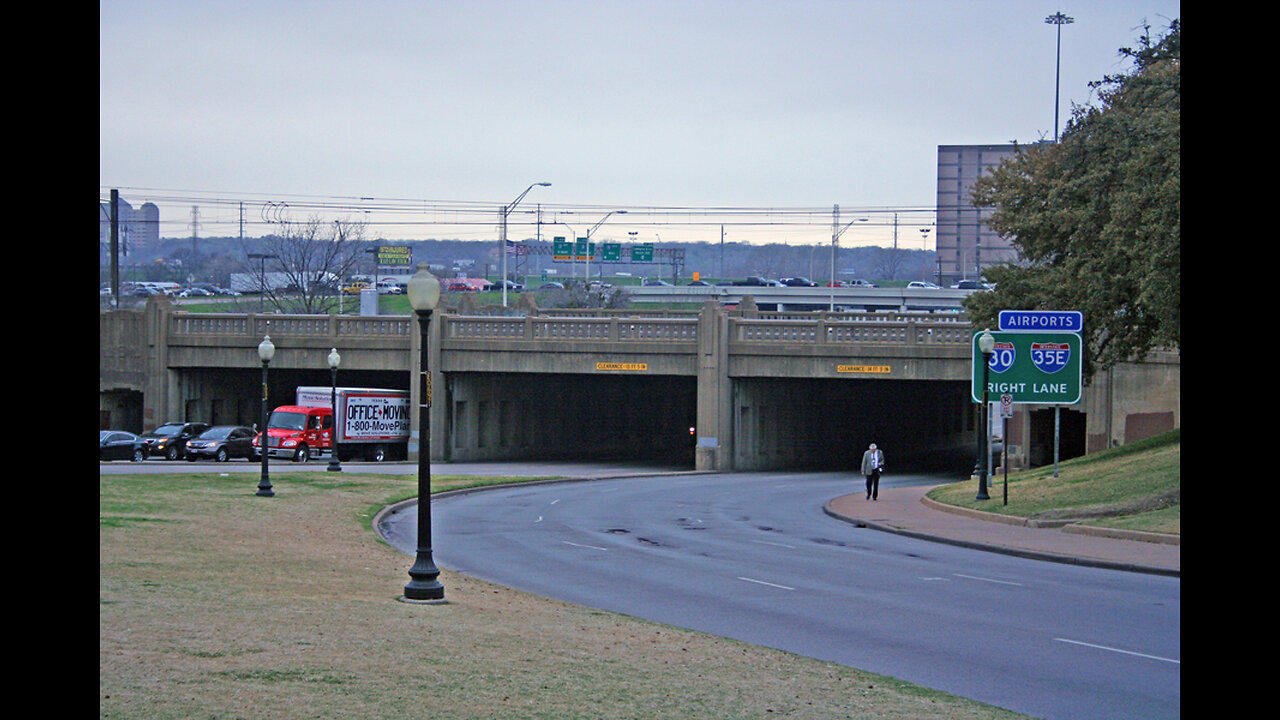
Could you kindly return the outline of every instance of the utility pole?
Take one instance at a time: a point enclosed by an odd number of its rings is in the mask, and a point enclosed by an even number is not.
[[[197,242],[199,222],[198,219],[198,206],[192,206],[192,220],[191,224],[192,228],[192,258],[194,261],[197,251]]]

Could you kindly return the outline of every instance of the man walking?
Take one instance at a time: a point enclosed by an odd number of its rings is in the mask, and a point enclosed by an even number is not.
[[[867,499],[878,500],[878,488],[879,478],[883,468],[883,455],[877,448],[876,444],[872,443],[862,457],[861,472],[866,478]]]

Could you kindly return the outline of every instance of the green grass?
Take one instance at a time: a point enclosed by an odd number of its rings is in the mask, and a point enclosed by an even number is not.
[[[1051,465],[1008,473],[1008,506],[995,499],[1003,496],[1004,474],[999,471],[989,478],[991,501],[975,501],[977,481],[972,479],[932,490],[928,497],[943,503],[1006,515],[1043,520],[1078,519],[1086,524],[1159,533],[1180,534],[1180,429],[1142,441],[1059,463],[1057,478]]]
[[[378,508],[416,493],[415,476],[316,472],[283,473],[274,478],[275,498],[255,497],[257,478],[251,474],[100,475],[99,606],[99,716],[103,718],[245,718],[367,720],[430,716],[455,719],[712,720],[787,717],[793,720],[950,718],[1003,719],[1023,716],[892,678],[760,647],[531,595],[442,570],[447,603],[435,607],[398,602],[413,558],[379,541],[370,524]],[[441,475],[431,478],[435,490],[514,480]]]

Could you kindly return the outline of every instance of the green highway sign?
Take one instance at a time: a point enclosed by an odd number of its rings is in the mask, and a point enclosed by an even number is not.
[[[654,246],[650,243],[645,244],[633,245],[631,249],[631,260],[634,262],[653,262]]]
[[[572,243],[561,236],[556,236],[553,240],[553,260],[558,261],[565,261],[572,260]]]
[[[619,262],[621,259],[621,243],[606,242],[601,244],[601,262]]]
[[[996,401],[1005,395],[1010,395],[1014,404],[1077,404],[1081,398],[1083,345],[1079,334],[1066,332],[1037,332],[1003,331],[991,333],[996,342],[988,364],[987,383],[987,401]],[[973,334],[972,349],[971,400],[976,403],[982,403],[983,357],[978,344],[979,331]]]

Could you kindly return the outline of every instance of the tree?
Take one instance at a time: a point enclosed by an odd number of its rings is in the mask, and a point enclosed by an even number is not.
[[[975,325],[994,327],[999,309],[1078,309],[1084,315],[1084,376],[1160,347],[1180,346],[1180,52],[1178,20],[1173,20],[1165,36],[1153,42],[1147,28],[1137,50],[1122,48],[1119,53],[1134,60],[1134,71],[1097,81],[1101,106],[1076,107],[1059,144],[1026,146],[975,183],[972,195],[975,206],[994,208],[988,225],[1018,249],[1018,263],[988,268],[984,276],[998,286],[994,292],[972,294],[965,306]]]
[[[276,257],[261,265],[254,261],[246,261],[245,270],[257,277],[264,271],[269,275],[273,272],[284,273],[288,286],[272,289],[272,283],[265,283],[267,299],[277,311],[310,314],[327,314],[338,309],[342,279],[356,270],[369,245],[363,238],[364,224],[339,221],[325,222],[316,217],[303,222],[281,221],[279,233],[262,238],[260,252]]]

